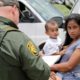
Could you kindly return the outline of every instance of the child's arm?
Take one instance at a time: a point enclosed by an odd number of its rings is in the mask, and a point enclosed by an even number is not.
[[[67,47],[68,46],[64,46],[63,48],[64,49],[60,51],[53,54],[54,55],[64,55],[66,51]]]

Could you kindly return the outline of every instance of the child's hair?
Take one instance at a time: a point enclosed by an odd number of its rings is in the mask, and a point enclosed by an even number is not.
[[[69,35],[67,30],[67,26],[69,22],[69,21],[74,20],[79,26],[80,24],[80,14],[72,14],[68,16],[65,21],[65,24],[66,36],[64,44],[64,46],[69,45],[72,41],[73,40]]]
[[[46,22],[45,27],[46,32],[48,29],[48,23],[50,23],[54,25],[55,22],[57,24],[59,28],[62,28],[63,26],[63,18],[58,16],[54,17],[53,17]]]
[[[48,29],[48,25],[49,23],[53,25],[55,24],[59,25],[58,24],[56,20],[53,19],[55,18],[52,18],[46,22],[45,26],[45,30],[48,31],[49,27]]]

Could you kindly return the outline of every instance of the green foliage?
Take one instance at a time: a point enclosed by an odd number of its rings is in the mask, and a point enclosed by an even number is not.
[[[65,5],[59,4],[52,4],[52,6],[53,6],[59,10],[64,16],[66,16],[70,14],[70,9],[68,9]]]

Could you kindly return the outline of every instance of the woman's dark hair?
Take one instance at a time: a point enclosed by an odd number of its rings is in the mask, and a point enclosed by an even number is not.
[[[73,40],[69,35],[67,30],[67,26],[69,22],[69,21],[74,20],[79,26],[80,24],[80,14],[77,14],[76,13],[69,15],[65,20],[65,24],[66,36],[64,44],[64,46],[69,45],[72,41]]]

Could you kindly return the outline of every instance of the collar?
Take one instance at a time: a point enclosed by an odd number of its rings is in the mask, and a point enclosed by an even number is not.
[[[51,41],[56,42],[57,42],[57,39],[50,38]]]
[[[52,40],[57,40],[57,38],[54,38],[48,37]]]
[[[18,29],[17,25],[10,20],[6,18],[0,16],[0,22],[6,25],[8,25],[17,29]]]

